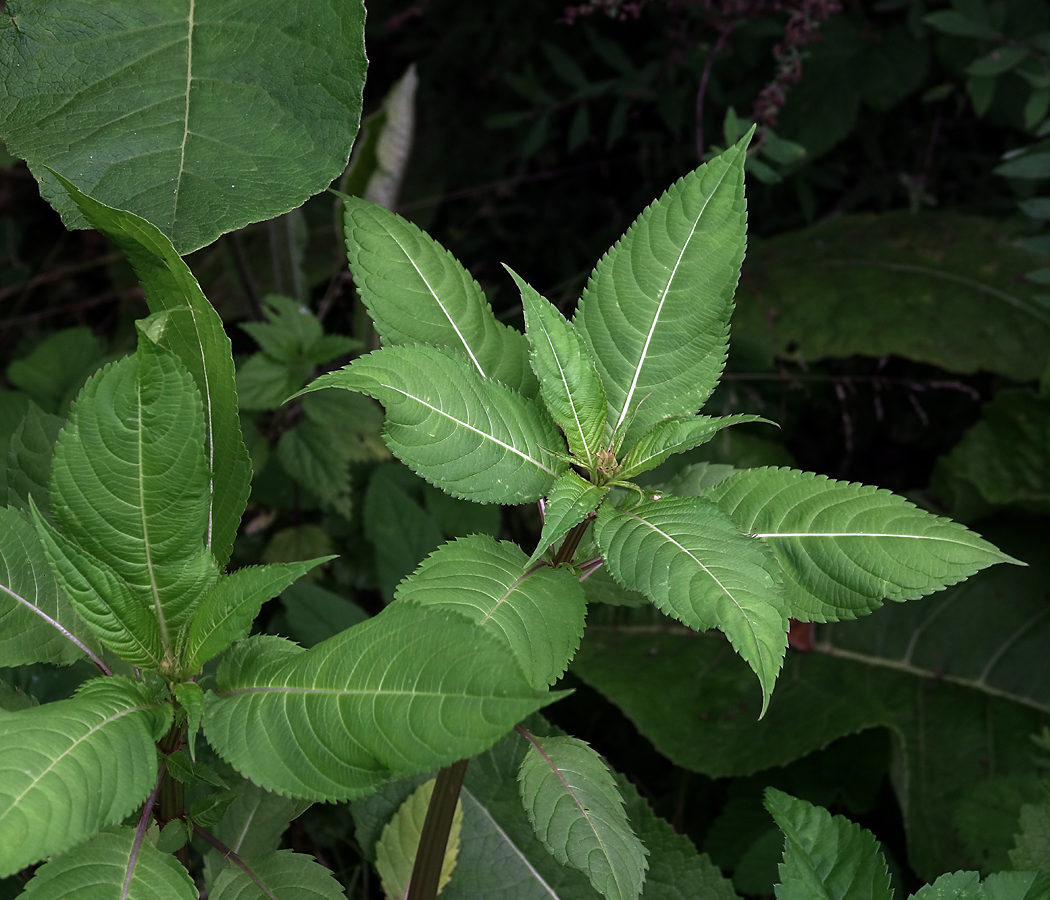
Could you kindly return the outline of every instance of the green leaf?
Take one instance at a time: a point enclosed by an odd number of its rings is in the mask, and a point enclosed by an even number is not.
[[[583,479],[570,469],[562,474],[555,482],[549,493],[544,511],[544,519],[540,539],[532,556],[529,560],[529,565],[535,562],[548,548],[562,540],[570,530],[589,516],[596,508],[609,491],[609,487],[599,487]]]
[[[27,511],[29,496],[33,497],[38,507],[45,510],[49,509],[48,496],[48,484],[55,444],[65,420],[44,412],[34,404],[30,408],[18,428],[11,437],[7,461],[8,500],[10,505]]]
[[[172,693],[187,715],[186,730],[186,740],[190,757],[195,763],[195,742],[197,733],[201,726],[203,711],[203,692],[198,682],[175,682],[171,686]]]
[[[356,604],[332,592],[307,582],[297,582],[283,591],[280,598],[285,609],[289,636],[299,644],[308,648],[368,618],[368,614]]]
[[[206,436],[205,453],[209,468],[209,515],[205,542],[222,565],[227,564],[249,493],[251,466],[241,435],[231,345],[218,314],[204,296],[194,276],[169,241],[156,227],[134,214],[110,208],[83,193],[59,176],[59,180],[92,226],[121,248],[134,268],[152,313],[169,312],[156,338],[179,358],[192,375],[203,402]]]
[[[184,866],[171,855],[162,852],[146,840],[137,843],[135,830],[129,827],[120,827],[98,834],[71,851],[56,857],[38,869],[26,887],[23,896],[32,900],[82,900],[86,898],[119,897],[123,900],[196,900],[198,893]]]
[[[270,293],[262,299],[262,311],[266,321],[241,323],[239,327],[251,336],[267,356],[279,363],[312,362],[308,357],[309,348],[324,335],[320,321],[311,312],[291,298]]]
[[[350,480],[349,466],[354,445],[339,439],[327,422],[308,412],[308,406],[304,403],[305,419],[297,427],[282,434],[277,444],[277,456],[289,476],[316,496],[323,505],[349,518],[351,513]],[[308,396],[304,400],[314,399]]]
[[[94,635],[77,616],[52,574],[39,539],[27,516],[11,509],[0,508],[0,666],[17,666],[40,662],[67,665],[97,652],[98,645]]]
[[[997,37],[997,31],[986,23],[977,21],[967,17],[962,12],[954,10],[943,10],[923,16],[923,21],[944,33],[955,36],[993,39]]]
[[[318,565],[335,557],[327,556],[302,562],[245,567],[222,577],[204,594],[189,626],[183,651],[187,671],[195,672],[206,662],[223,651],[235,641],[245,638],[263,603],[277,596],[291,584]]]
[[[734,342],[744,341],[783,357],[804,362],[858,354],[876,358],[893,354],[960,373],[995,372],[1020,382],[1038,379],[1050,358],[1050,313],[1035,298],[1046,291],[1039,285],[1027,283],[1018,276],[1045,263],[1045,258],[1011,245],[1016,234],[1000,220],[943,212],[903,212],[848,215],[771,239],[748,253],[733,320]]]
[[[1025,179],[1037,179],[1050,178],[1050,153],[1028,153],[1022,156],[1013,158],[992,170],[997,174],[1006,177]]]
[[[137,355],[106,367],[90,380],[72,405],[68,422],[57,444],[51,478],[52,513],[63,534],[125,581],[154,613],[165,649],[174,647],[177,630],[189,617],[202,592],[214,578],[214,563],[201,542],[208,524],[208,465],[203,452],[204,432],[200,400],[190,375],[176,357],[142,336]]]
[[[260,352],[252,355],[242,362],[237,369],[236,376],[237,397],[240,408],[245,411],[267,410],[279,407],[290,394],[301,386],[313,367],[303,363],[291,364],[276,362],[264,353]]]
[[[961,581],[985,567],[1000,562],[1018,562],[963,526],[915,507],[912,503],[887,491],[790,469],[763,468],[741,472],[705,491],[703,495],[735,519],[741,529],[767,542],[780,562],[792,617],[805,621],[832,621],[855,618],[880,607],[883,599],[902,601],[922,597]]]
[[[1014,868],[1040,871],[1050,876],[1050,801],[1037,804],[1026,804],[1021,808],[1014,848],[1010,850],[1009,855]]]
[[[748,136],[726,153],[679,180],[644,212],[597,265],[582,296],[574,322],[596,363],[609,403],[607,438],[617,434],[628,446],[658,422],[672,415],[692,414],[706,401],[717,383],[725,361],[732,300],[744,251],[746,221],[743,182],[743,164]]]
[[[413,224],[386,209],[357,198],[345,197],[346,211],[345,225],[347,250],[354,282],[386,346],[419,342],[463,350],[479,375],[498,380],[528,396],[535,396],[538,387],[528,364],[528,342],[522,334],[497,321],[479,285],[448,251]]]
[[[32,397],[41,408],[50,413],[63,413],[86,379],[102,364],[104,356],[101,344],[86,326],[61,330],[45,338],[25,357],[14,361],[7,367],[7,377],[11,384],[23,390]]]
[[[507,644],[534,689],[541,690],[560,679],[580,643],[587,606],[577,578],[570,570],[545,566],[530,568],[525,554],[513,543],[496,541],[485,535],[475,535],[448,542],[425,559],[415,573],[398,586],[396,599],[426,606],[438,605],[459,613]]]
[[[964,71],[973,76],[996,76],[1014,69],[1029,56],[1029,51],[1026,47],[1000,46],[985,56],[969,64]]]
[[[208,894],[209,900],[267,900],[276,896],[282,900],[345,900],[345,892],[330,870],[309,856],[288,850],[283,850],[252,860],[250,866],[260,885],[239,867],[230,865],[218,876]]]
[[[785,835],[784,861],[780,868],[781,883],[775,892],[779,900],[890,900],[892,893],[886,862],[873,835],[868,831],[840,816],[833,817],[824,809],[769,787],[765,793],[765,806]]]
[[[226,656],[217,676],[217,691],[206,696],[204,729],[209,741],[227,761],[249,778],[288,795],[329,801],[366,795],[392,777],[426,771],[482,751],[523,717],[556,697],[532,690],[502,640],[491,637],[461,616],[407,604],[395,604],[373,618],[306,651],[278,638],[254,637]]]
[[[912,900],[967,900],[971,897],[983,900],[984,892],[981,887],[979,873],[959,871],[942,875],[931,884],[925,886],[912,896]]]
[[[479,502],[524,503],[543,497],[566,464],[552,454],[565,444],[542,408],[494,380],[479,376],[465,357],[434,348],[393,346],[374,352],[312,382],[304,392],[333,386],[358,391],[378,399],[387,408],[384,436],[392,452],[424,478],[454,496]]]
[[[670,418],[658,423],[632,446],[625,458],[619,477],[627,479],[656,467],[673,454],[687,451],[709,441],[721,430],[732,425],[748,422],[760,422],[775,424],[759,416],[749,415],[733,415],[722,417],[696,416],[682,416]]]
[[[380,878],[386,897],[395,900],[406,897],[428,808],[436,781],[431,778],[413,791],[386,825],[375,848],[376,858],[376,870]],[[463,814],[462,802],[458,800],[450,829],[437,890],[439,894],[449,882],[456,865]]]
[[[583,742],[569,737],[533,738],[518,775],[523,805],[537,836],[559,863],[571,866],[587,874],[591,884],[609,900],[633,900],[641,894],[647,868],[647,851],[631,830],[621,797],[605,764],[599,755]]]
[[[1050,880],[1044,872],[1027,872],[1007,871],[989,875],[982,885],[987,900],[1050,900]]]
[[[554,420],[565,434],[571,451],[591,473],[595,473],[599,465],[598,455],[604,436],[607,418],[607,404],[605,394],[593,360],[579,335],[559,311],[508,267],[509,272],[520,290],[523,304],[527,335],[531,344],[530,363],[540,383],[541,395]]]
[[[46,198],[57,207],[70,228],[85,224],[43,167],[54,169],[109,206],[129,209],[158,226],[182,255],[208,244],[221,234],[297,207],[308,197],[325,189],[344,169],[359,121],[366,62],[363,43],[364,9],[360,2],[332,5],[314,0],[293,7],[273,0],[249,7],[230,7],[214,0],[184,0],[161,7],[131,7],[115,2],[84,8],[73,2],[21,7],[5,23],[0,46],[3,69],[22,73],[18,79],[7,79],[0,100],[8,150],[28,160]],[[230,125],[246,121],[266,124],[266,129]]]
[[[600,507],[594,533],[610,571],[622,586],[645,593],[657,607],[698,631],[719,627],[758,676],[763,690],[763,715],[784,658],[787,642],[787,605],[776,563],[768,549],[739,530],[732,520],[712,504],[688,498],[665,498],[622,511],[608,505]]]
[[[170,720],[170,708],[159,705],[144,686],[126,678],[114,677],[88,682],[74,698],[16,712],[0,712],[0,878],[50,855],[58,854],[107,825],[118,822],[144,801],[156,781],[157,763],[154,742],[161,738]]]

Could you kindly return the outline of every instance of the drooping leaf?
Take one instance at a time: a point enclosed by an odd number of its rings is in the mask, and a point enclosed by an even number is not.
[[[784,862],[780,866],[781,883],[775,891],[779,900],[890,900],[892,893],[887,865],[874,836],[868,831],[840,816],[833,817],[824,809],[770,787],[765,790],[765,805],[785,836]]]
[[[641,894],[647,868],[646,850],[631,829],[621,798],[609,771],[598,754],[583,742],[569,737],[533,738],[519,773],[519,783],[523,805],[537,836],[560,864],[571,866],[587,874],[591,884],[609,900],[633,900]]]
[[[606,435],[624,435],[626,447],[667,416],[693,414],[703,405],[718,381],[726,358],[729,316],[744,250],[746,219],[743,183],[743,164],[749,135],[731,149],[678,181],[646,210],[597,265],[582,296],[574,322],[597,365],[610,409]]]
[[[173,856],[158,849],[148,840],[141,841],[136,848],[136,829],[120,826],[98,834],[69,852],[58,856],[39,868],[26,886],[23,896],[32,900],[102,900],[110,898],[125,900],[196,900],[198,893],[186,869]]]
[[[218,674],[217,691],[206,696],[204,729],[209,741],[225,759],[254,781],[292,796],[328,800],[362,796],[392,777],[430,770],[484,750],[523,717],[555,697],[532,689],[504,644],[461,616],[408,604],[394,604],[373,618],[306,651],[278,638],[256,636],[226,655]]]
[[[746,422],[769,421],[758,416],[748,415],[734,415],[722,417],[696,416],[677,416],[659,422],[633,445],[625,457],[620,477],[627,479],[656,467],[673,454],[690,450],[710,440],[720,431],[729,426]]]
[[[363,43],[364,9],[360,2],[331,5],[317,1],[291,8],[277,1],[246,8],[205,0],[185,0],[159,7],[108,3],[85,8],[71,2],[19,8],[4,25],[0,50],[4,70],[22,72],[21,78],[6,80],[0,99],[9,151],[28,160],[48,199],[72,228],[85,224],[43,167],[54,169],[106,204],[135,212],[156,225],[183,255],[209,243],[223,233],[298,207],[306,198],[326,188],[345,167],[359,121],[366,62]],[[266,122],[266,129],[231,127],[231,122]]]
[[[543,525],[539,541],[529,563],[534,563],[548,548],[562,540],[570,530],[589,516],[596,508],[609,491],[609,487],[599,487],[583,479],[570,469],[562,474],[555,482],[549,493],[545,507]]]
[[[406,897],[428,808],[435,784],[435,779],[430,779],[413,791],[387,824],[375,848],[376,858],[376,870],[380,877],[384,892],[388,900],[402,900]],[[456,805],[448,837],[438,887],[439,894],[448,883],[456,866],[463,815],[461,800]]]
[[[392,346],[374,352],[312,382],[304,392],[333,387],[359,391],[380,400],[387,409],[384,436],[392,452],[424,478],[453,495],[478,502],[523,503],[541,498],[566,465],[551,454],[564,444],[544,410],[495,380],[481,377],[464,356],[428,347]]]
[[[136,273],[152,313],[169,312],[157,339],[180,359],[192,376],[203,402],[206,436],[205,453],[209,471],[209,515],[205,542],[222,566],[228,562],[239,523],[248,498],[251,474],[251,465],[241,436],[231,344],[218,314],[205,297],[192,273],[163,233],[147,221],[131,213],[108,207],[83,193],[59,176],[59,180],[90,224],[123,250]]]
[[[33,404],[11,438],[7,460],[8,501],[10,505],[28,511],[28,498],[32,495],[39,509],[48,510],[48,483],[55,443],[65,420],[61,418],[44,412]]]
[[[208,524],[208,466],[204,454],[204,432],[200,400],[190,375],[177,358],[142,335],[137,355],[105,368],[87,384],[71,408],[69,420],[57,444],[51,478],[51,502],[55,521],[64,535],[118,574],[154,612],[165,647],[173,646],[177,629],[186,621],[201,593],[214,578],[214,564],[201,543]]]
[[[498,542],[485,535],[475,535],[448,542],[425,559],[415,573],[398,586],[396,599],[426,606],[436,605],[456,611],[508,645],[534,689],[540,690],[554,683],[564,672],[582,637],[587,604],[577,578],[570,571],[543,566],[530,569],[526,555],[513,543]]]
[[[598,454],[604,438],[607,419],[607,401],[595,364],[582,340],[572,325],[548,301],[508,268],[521,293],[527,333],[531,346],[530,363],[540,383],[540,392],[550,413],[565,435],[571,451],[591,473],[595,473],[599,466]]]
[[[882,605],[883,598],[900,601],[919,598],[965,579],[981,569],[999,562],[1018,562],[961,525],[920,510],[904,498],[874,487],[837,481],[798,470],[766,468],[740,472],[701,494],[732,516],[741,529],[767,542],[782,567],[791,616],[802,621],[834,621],[866,614]]]
[[[463,350],[477,374],[495,379],[528,396],[534,396],[539,388],[528,364],[528,342],[522,334],[497,321],[480,287],[452,255],[416,226],[388,210],[358,198],[346,197],[346,246],[355,284],[386,346],[419,342]]]
[[[599,509],[594,535],[610,570],[622,586],[645,593],[661,610],[697,630],[719,627],[758,676],[763,690],[763,714],[782,663],[787,644],[787,608],[776,563],[765,546],[740,532],[732,520],[713,505],[688,498],[664,498],[621,511],[607,504]]]
[[[50,855],[57,854],[108,825],[119,821],[145,800],[156,780],[157,764],[155,746],[170,722],[170,708],[157,703],[144,686],[127,678],[115,677],[89,681],[74,698],[15,712],[0,712],[0,878]]]
[[[273,896],[283,900],[344,900],[345,894],[342,887],[329,870],[310,856],[284,849],[250,861],[250,868],[265,890],[241,868],[230,865],[217,877],[208,895],[211,900],[270,900]]]
[[[318,565],[333,558],[329,556],[297,563],[277,563],[264,566],[244,567],[220,578],[204,595],[188,627],[183,653],[188,671],[195,672],[206,662],[223,651],[235,641],[245,638],[263,603],[275,597],[296,580]]]
[[[0,638],[0,666],[15,666],[41,662],[66,665],[98,651],[98,644],[94,635],[78,617],[52,574],[34,527],[25,515],[11,509],[0,508]]]

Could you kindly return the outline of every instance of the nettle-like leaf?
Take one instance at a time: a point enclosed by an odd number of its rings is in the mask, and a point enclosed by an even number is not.
[[[158,228],[136,215],[103,205],[58,175],[58,179],[92,227],[101,232],[123,250],[134,269],[152,314],[169,313],[154,338],[178,357],[191,374],[203,401],[206,459],[208,466],[209,502],[205,542],[221,565],[227,564],[250,490],[251,466],[241,434],[231,344],[218,313],[203,294],[193,274],[168,239]]]
[[[253,781],[291,796],[330,801],[361,796],[374,790],[390,778],[430,770],[484,750],[526,715],[557,697],[532,688],[504,643],[461,616],[408,604],[394,604],[373,618],[305,651],[288,641],[271,637],[253,637],[228,653],[218,673],[216,691],[206,696],[204,729],[209,741],[227,761]]]
[[[1018,562],[963,526],[924,511],[888,491],[788,469],[761,468],[740,472],[702,493],[732,517],[742,529],[769,544],[782,567],[791,617],[805,621],[834,621],[862,616],[881,606],[883,599],[902,601],[921,597],[956,583],[997,562]]]
[[[33,525],[24,514],[12,509],[0,508],[0,666],[15,666],[43,662],[65,666],[85,657],[97,656],[98,644],[94,635],[77,615],[55,579]]]
[[[48,483],[54,447],[64,422],[62,418],[47,413],[33,404],[11,437],[7,461],[8,500],[11,505],[27,511],[29,496],[34,498],[38,507],[48,509]]]
[[[657,607],[695,630],[721,629],[758,676],[763,690],[763,715],[787,648],[787,606],[776,561],[764,544],[740,532],[733,520],[715,505],[690,498],[664,498],[623,511],[607,504],[599,508],[594,534],[611,573],[623,587],[644,593]]]
[[[723,417],[695,416],[678,416],[661,421],[635,443],[626,454],[619,477],[630,478],[656,467],[672,455],[690,450],[709,441],[721,430],[732,425],[750,422],[762,422],[774,424],[759,416],[749,415],[732,415]]]
[[[609,403],[607,438],[617,435],[628,447],[658,422],[672,415],[691,415],[702,406],[715,387],[726,359],[729,317],[745,246],[746,222],[742,165],[750,134],[737,145],[678,181],[645,211],[597,265],[583,293],[573,322],[596,362]]]
[[[591,884],[609,900],[633,900],[641,894],[647,865],[645,848],[633,833],[613,778],[600,756],[582,741],[568,737],[530,737],[530,748],[521,765],[518,778],[522,802],[537,836],[559,863],[571,866],[587,874]]]
[[[396,599],[426,606],[437,605],[456,611],[506,643],[534,688],[540,690],[554,682],[564,673],[582,638],[586,609],[583,591],[576,576],[569,570],[545,566],[530,568],[526,555],[514,544],[496,541],[485,535],[472,535],[445,544],[424,560],[415,573],[398,586]]]
[[[69,852],[56,857],[38,869],[24,890],[23,896],[32,900],[82,900],[86,898],[118,897],[122,900],[196,900],[198,893],[185,867],[172,856],[158,849],[148,840],[137,841],[135,829],[128,827],[118,827],[99,834]]]
[[[548,548],[562,540],[572,528],[587,518],[596,508],[609,491],[609,487],[600,487],[585,480],[570,469],[558,477],[550,491],[545,505],[543,525],[539,541],[529,563],[535,562]]]
[[[497,321],[479,285],[449,252],[416,226],[383,207],[352,197],[344,197],[346,209],[345,227],[348,258],[356,286],[386,346],[419,342],[463,350],[475,371],[483,377],[495,379],[532,398],[539,388],[528,364],[528,342],[522,334]]]
[[[568,466],[555,455],[565,444],[543,408],[495,380],[482,377],[464,355],[424,346],[393,346],[376,351],[312,382],[301,394],[332,386],[359,391],[377,399],[387,408],[384,436],[392,452],[424,478],[452,495],[482,503],[493,502],[512,504],[534,501],[545,495],[555,479]]]
[[[893,894],[886,862],[873,835],[868,831],[840,816],[833,817],[824,809],[770,787],[765,791],[765,805],[785,836],[784,862],[779,867],[781,882],[776,889],[777,900],[890,900]]]
[[[1043,872],[1002,872],[989,875],[982,884],[978,871],[959,871],[942,875],[931,884],[924,886],[912,896],[912,900],[1048,900],[1050,896],[1050,880]]]
[[[239,327],[253,337],[260,347],[263,353],[277,362],[289,364],[302,362],[312,365],[325,363],[360,346],[360,342],[342,335],[324,335],[322,324],[313,313],[291,298],[271,293],[262,299],[262,307],[266,322],[242,322]]]
[[[553,418],[565,434],[570,450],[592,474],[596,473],[601,462],[598,456],[604,436],[607,418],[607,401],[595,364],[580,336],[559,311],[508,267],[508,271],[521,292],[527,333],[531,345],[530,362],[539,380],[541,395]]]
[[[285,849],[254,860],[249,864],[254,878],[237,866],[229,866],[218,876],[208,894],[209,900],[271,900],[275,897],[281,900],[345,900],[345,892],[330,870],[309,856]]]
[[[390,900],[402,900],[406,897],[428,808],[436,781],[431,778],[413,791],[386,825],[375,848],[376,870],[380,877],[385,895]],[[450,828],[437,891],[441,892],[448,883],[456,866],[463,815],[462,801],[458,800]]]
[[[292,583],[318,565],[335,557],[329,556],[297,563],[279,563],[263,566],[244,567],[220,578],[204,595],[188,627],[184,648],[185,664],[188,671],[195,672],[206,662],[223,651],[235,641],[246,637],[263,604],[279,594]]]
[[[145,686],[126,678],[112,677],[88,682],[73,698],[11,713],[0,711],[0,878],[50,855],[59,853],[109,824],[119,822],[146,798],[158,777],[155,743],[165,733],[171,718],[170,706],[158,704]]]

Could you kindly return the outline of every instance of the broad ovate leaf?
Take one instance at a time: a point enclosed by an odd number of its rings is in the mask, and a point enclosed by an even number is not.
[[[824,809],[769,787],[765,793],[765,805],[785,836],[784,862],[779,867],[781,883],[776,889],[777,900],[890,900],[893,896],[886,861],[873,834],[840,816],[833,817]]]
[[[596,266],[583,294],[573,322],[595,360],[608,401],[607,435],[630,445],[659,421],[673,415],[691,415],[701,407],[716,386],[726,359],[730,313],[746,241],[746,212],[742,171],[749,134],[740,143],[675,183],[642,214]]]
[[[619,475],[624,479],[630,478],[656,467],[673,454],[687,451],[709,441],[720,431],[728,426],[749,422],[770,422],[762,417],[742,414],[722,417],[698,416],[676,416],[660,422],[638,440],[627,453]]]
[[[881,606],[883,599],[899,601],[919,598],[964,580],[981,569],[999,562],[1018,562],[963,526],[929,513],[889,491],[784,468],[764,468],[741,471],[701,494],[734,518],[740,528],[769,544],[782,567],[791,617],[805,621],[836,621],[864,615]]]
[[[483,377],[494,378],[528,396],[535,396],[538,386],[528,364],[528,342],[522,334],[497,321],[478,283],[448,251],[416,226],[383,207],[358,198],[344,196],[346,243],[350,267],[356,286],[385,345],[425,343],[464,351],[474,370]]]
[[[484,750],[525,716],[556,697],[533,689],[504,643],[464,617],[412,604],[395,603],[378,615],[306,651],[283,639],[261,636],[247,640],[227,654],[217,676],[216,690],[205,697],[204,731],[209,741],[229,763],[257,783],[293,797],[332,801],[364,796],[393,777],[429,771]]]
[[[121,676],[90,681],[73,698],[15,712],[0,712],[0,877],[4,877],[49,855],[57,854],[112,823],[118,822],[145,800],[157,778],[156,742],[164,734],[170,720],[170,708],[159,705],[143,685]]]
[[[13,506],[27,511],[29,497],[33,496],[39,508],[48,509],[48,483],[55,444],[64,422],[62,418],[47,413],[32,403],[17,430],[12,434],[7,459],[8,503]]]
[[[521,293],[528,337],[531,345],[530,362],[540,382],[540,392],[550,413],[565,435],[571,451],[591,473],[597,472],[600,462],[598,455],[604,438],[607,415],[606,397],[593,360],[579,335],[559,311],[508,267],[510,273]]]
[[[424,478],[451,495],[482,503],[516,504],[533,501],[545,495],[566,464],[553,454],[564,449],[564,441],[542,407],[493,379],[483,377],[464,355],[418,345],[387,347],[360,358],[343,369],[327,374],[311,383],[305,392],[334,387],[358,391],[378,399],[386,409],[384,437],[392,452]]]
[[[424,560],[415,573],[398,586],[396,599],[426,606],[438,605],[466,616],[478,626],[506,643],[534,688],[541,691],[562,676],[582,637],[587,605],[578,579],[570,570],[546,566],[530,567],[526,555],[513,543],[496,541],[485,535],[472,535],[445,544]]]
[[[423,828],[436,780],[431,778],[411,793],[384,828],[381,836],[375,847],[376,870],[380,877],[384,892],[388,900],[404,900],[407,894]],[[463,818],[463,807],[461,799],[456,805],[448,837],[438,885],[439,894],[448,883],[456,864]]]
[[[231,344],[218,313],[204,295],[193,274],[164,233],[141,217],[106,205],[80,191],[58,175],[60,181],[89,223],[124,251],[139,280],[151,312],[169,314],[154,328],[155,340],[175,354],[193,377],[203,403],[205,434],[205,455],[208,467],[208,515],[205,543],[222,565],[227,564],[250,489],[251,466],[241,433]]]
[[[609,900],[634,900],[641,894],[647,868],[647,851],[632,830],[613,777],[599,755],[582,741],[569,737],[530,737],[530,746],[519,771],[518,780],[523,805],[537,837],[560,864],[570,866],[585,873],[593,886]]]
[[[543,526],[538,544],[529,562],[533,563],[550,547],[563,539],[571,529],[587,518],[596,508],[609,491],[609,487],[600,487],[583,479],[572,470],[568,470],[556,480],[549,494],[545,505]]]
[[[68,599],[55,580],[34,527],[26,515],[12,509],[0,508],[0,665],[7,667],[43,662],[59,665],[66,665],[98,653],[97,639],[76,614]]]
[[[185,867],[173,856],[158,849],[148,840],[137,840],[135,828],[117,827],[98,834],[71,851],[56,857],[38,869],[26,887],[23,896],[32,900],[108,900],[113,897],[122,900],[196,900],[198,892]]]
[[[235,641],[246,637],[263,604],[277,595],[316,566],[333,558],[329,556],[296,563],[276,563],[264,566],[244,567],[220,578],[202,598],[188,629],[184,650],[185,668],[194,673],[206,662],[223,651]]]
[[[606,505],[599,508],[594,534],[611,573],[622,586],[645,593],[659,609],[697,630],[720,628],[758,676],[763,690],[763,715],[787,648],[787,604],[775,559],[764,544],[740,532],[733,520],[713,504],[692,498],[663,498],[625,510]]]
[[[216,879],[208,894],[209,900],[271,900],[276,897],[280,900],[346,900],[343,888],[328,869],[309,856],[288,850],[283,850],[248,860],[254,878],[237,866],[229,865]]]

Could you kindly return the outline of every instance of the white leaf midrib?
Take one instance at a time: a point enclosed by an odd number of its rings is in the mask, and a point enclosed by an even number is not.
[[[192,72],[193,65],[192,54],[192,46],[195,23],[195,0],[189,0],[189,11],[187,19],[187,58],[184,111],[183,134],[180,149],[180,156],[175,188],[171,227],[174,232],[176,226],[178,206],[182,179],[185,169],[186,146],[188,141],[191,84],[193,79]]]

